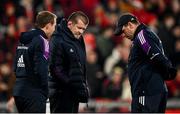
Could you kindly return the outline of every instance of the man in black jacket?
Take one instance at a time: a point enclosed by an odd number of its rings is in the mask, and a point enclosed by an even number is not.
[[[48,69],[49,47],[49,41],[53,32],[54,32],[56,24],[56,15],[48,11],[43,11],[39,12],[36,18],[36,28],[32,30],[27,32],[23,32],[21,35],[19,43],[16,50],[16,57],[14,63],[14,69],[16,77],[16,82],[14,87],[13,94],[17,108],[18,112],[22,113],[29,112],[38,112],[45,113],[46,109],[46,102],[48,94]]]
[[[56,112],[63,113],[61,112],[68,113],[77,113],[78,111],[79,106],[79,102],[87,103],[88,102],[89,92],[87,84],[86,69],[86,57],[85,46],[84,41],[82,35],[86,29],[89,23],[89,19],[88,18],[83,12],[79,11],[72,13],[67,20],[63,18],[57,26],[56,30],[52,37],[52,39],[50,43],[50,73],[51,75],[49,83],[49,89],[50,111],[53,113],[58,113]]]
[[[128,63],[128,72],[129,80],[131,85],[132,99],[132,112],[165,112],[167,99],[167,88],[165,83],[164,80],[169,80],[173,79],[176,75],[176,70],[169,61],[167,57],[164,54],[164,52],[161,41],[160,41],[159,37],[146,26],[138,21],[138,20],[134,15],[127,13],[122,15],[121,15],[118,21],[117,26],[115,31],[115,35],[120,35],[123,37],[130,39],[132,42],[132,46],[130,52]]]

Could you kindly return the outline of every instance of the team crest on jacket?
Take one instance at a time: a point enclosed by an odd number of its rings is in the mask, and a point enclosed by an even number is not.
[[[72,53],[75,51],[71,48],[70,51]]]

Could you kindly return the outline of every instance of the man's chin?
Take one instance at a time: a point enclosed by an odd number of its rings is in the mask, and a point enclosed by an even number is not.
[[[76,39],[79,39],[80,37],[80,35],[75,36]]]
[[[129,36],[130,37],[126,37],[126,38],[131,40],[133,38]]]

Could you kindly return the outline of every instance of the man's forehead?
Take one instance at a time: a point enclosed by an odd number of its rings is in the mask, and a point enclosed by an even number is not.
[[[77,19],[77,23],[75,24],[84,25],[85,26],[84,22],[80,19]]]
[[[80,19],[78,19],[76,25],[79,27],[81,27],[85,29],[85,28],[88,26],[84,24],[84,22]]]

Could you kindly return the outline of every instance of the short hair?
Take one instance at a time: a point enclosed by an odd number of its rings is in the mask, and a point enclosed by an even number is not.
[[[77,12],[73,12],[68,18],[67,21],[72,21],[73,23],[77,23],[78,19],[82,20],[85,25],[88,25],[89,23],[89,19],[86,14],[81,11],[75,11]]]
[[[35,22],[35,26],[38,28],[43,28],[49,23],[54,24],[54,19],[58,17],[55,15],[55,14],[48,11],[41,11],[37,14]]]

